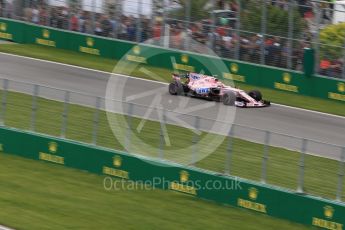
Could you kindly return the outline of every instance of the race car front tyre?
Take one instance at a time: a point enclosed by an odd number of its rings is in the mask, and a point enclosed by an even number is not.
[[[182,95],[184,91],[183,86],[180,82],[173,82],[169,84],[169,93],[172,95]]]
[[[257,101],[261,101],[262,99],[262,93],[260,91],[256,90],[251,90],[253,91],[248,92],[248,95]]]
[[[223,96],[223,104],[226,105],[232,106],[234,105],[236,100],[236,96],[234,92],[230,91],[226,92],[225,92]]]

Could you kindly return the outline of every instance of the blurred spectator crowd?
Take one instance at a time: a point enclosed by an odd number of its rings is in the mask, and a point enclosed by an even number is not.
[[[36,24],[101,36],[137,42],[143,42],[148,40],[157,45],[165,45],[162,36],[169,36],[169,48],[188,50],[202,53],[209,52],[206,47],[210,48],[215,54],[225,58],[238,59],[243,61],[302,71],[303,49],[311,47],[313,38],[313,25],[315,25],[315,4],[320,4],[317,9],[322,8],[320,25],[331,23],[334,5],[332,0],[321,3],[316,3],[310,0],[295,0],[299,12],[306,24],[300,39],[296,39],[292,42],[283,37],[264,35],[248,31],[244,32],[236,30],[236,17],[239,7],[236,0],[217,0],[216,10],[229,12],[229,19],[212,17],[194,21],[187,21],[182,17],[176,17],[172,14],[157,12],[151,17],[130,15],[120,10],[114,10],[107,13],[95,13],[83,10],[76,6],[69,7],[48,5],[45,0],[28,0],[28,2],[18,14],[15,9],[14,3],[0,0],[0,16],[24,20]],[[320,60],[319,73],[323,75],[340,78],[343,73],[343,58],[336,60]],[[288,0],[272,0],[267,3],[284,10],[288,10]],[[212,19],[217,21],[212,23]]]

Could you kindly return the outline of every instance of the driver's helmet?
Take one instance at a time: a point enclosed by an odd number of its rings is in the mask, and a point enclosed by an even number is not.
[[[213,83],[218,83],[219,81],[216,77],[212,77],[210,78]]]

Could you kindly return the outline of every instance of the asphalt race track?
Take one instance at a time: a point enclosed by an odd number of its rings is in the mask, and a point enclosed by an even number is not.
[[[341,146],[345,146],[345,118],[277,105],[266,108],[254,109],[241,109],[227,108],[221,104],[198,99],[172,96],[168,94],[166,85],[160,83],[122,76],[115,76],[111,79],[116,81],[116,92],[122,91],[115,100],[126,100],[136,105],[133,113],[137,116],[152,119],[160,119],[156,113],[147,114],[147,106],[158,106],[166,109],[199,116],[201,121],[199,125],[200,129],[224,134],[227,129],[218,130],[221,123],[215,126],[213,120],[223,121],[224,114],[234,115],[234,124],[239,125],[235,127],[234,134],[241,138],[261,143],[265,143],[265,134],[262,130],[266,130],[288,135],[292,137],[281,135],[272,135],[269,144],[295,150],[301,150],[301,140],[293,138],[293,136]],[[85,95],[80,94],[71,94],[70,102],[91,106],[95,106],[95,98],[86,95],[93,95],[104,98],[106,94],[107,84],[111,75],[106,73],[25,58],[0,53],[0,78],[5,78],[11,80],[47,86],[54,88],[84,93]],[[340,148],[319,143],[309,142],[307,146],[307,152],[314,154],[336,159],[340,158],[341,152]],[[64,100],[64,91],[54,89],[40,88],[39,96],[57,100]],[[11,82],[9,89],[31,94],[34,87],[23,84]],[[194,124],[195,117],[186,116],[180,119],[185,123],[176,122],[176,116],[169,116],[168,110],[168,122],[180,124]],[[128,106],[116,106],[112,109],[116,112],[124,112],[128,111]],[[250,127],[261,130],[251,130],[242,126]],[[268,100],[270,95],[264,95]],[[159,100],[155,100],[158,94]],[[227,122],[233,120],[229,118]]]

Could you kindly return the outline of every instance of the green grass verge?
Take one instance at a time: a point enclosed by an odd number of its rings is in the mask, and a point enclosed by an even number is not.
[[[304,189],[308,193],[331,199],[335,199],[337,185],[338,161],[307,155],[305,162],[305,184]],[[299,171],[299,153],[275,147],[269,147],[269,156],[267,168],[267,183],[295,190],[297,186]],[[261,180],[261,170],[264,145],[238,139],[233,139],[230,168],[232,175],[257,181]],[[70,104],[66,133],[66,138],[88,143],[92,142],[93,120],[96,109]],[[133,136],[131,137],[130,150],[135,152],[153,157],[158,157],[160,153],[158,150],[160,145],[160,123],[151,121],[147,121],[142,132],[138,133],[135,129],[141,120],[132,118],[132,130]],[[39,98],[37,102],[36,121],[35,131],[55,136],[60,136],[62,119],[63,103],[55,101]],[[31,111],[32,97],[24,94],[10,92],[7,96],[7,104],[5,118],[5,126],[28,130],[30,128],[32,109]],[[192,159],[191,152],[183,148],[192,144],[194,134],[190,130],[172,125],[166,126],[172,142],[172,147],[163,147],[164,159],[174,160],[183,158],[185,163]],[[105,111],[99,111],[99,119],[97,145],[111,148],[123,151],[124,149],[121,143],[126,137],[126,133],[121,134],[121,125],[115,128],[117,140],[114,136],[109,126],[108,120]],[[226,138],[210,155],[196,163],[197,167],[223,173],[225,168],[228,142]],[[143,148],[141,144],[134,139],[134,135],[157,151],[151,151]],[[209,146],[204,142],[198,145],[199,154]],[[178,150],[176,154],[167,154],[167,150]],[[214,134],[208,134],[216,138],[223,138]],[[122,117],[120,115],[112,114],[112,116]],[[201,138],[207,134],[202,133]],[[343,201],[345,198],[345,194],[343,194]]]
[[[222,229],[255,230],[259,229],[272,230],[278,229],[285,230],[295,230],[312,229],[305,226],[274,218],[237,208],[219,205],[214,203],[201,200],[194,197],[171,191],[138,189],[134,190],[123,189],[106,191],[103,186],[104,177],[56,165],[22,158],[1,153],[0,158],[1,163],[0,172],[1,187],[0,192],[0,224],[19,229],[31,230],[44,229],[156,229]]]
[[[48,47],[44,47],[35,45],[17,44],[0,44],[0,52],[10,53],[25,56],[75,65],[103,71],[112,72],[114,67],[116,64],[116,60],[109,59],[91,55]],[[259,87],[254,87],[261,90],[268,100],[271,100],[272,102],[292,106],[318,111],[328,113],[345,116],[344,103],[311,97],[298,95],[286,92]],[[166,69],[144,66],[149,70],[155,73],[162,78],[163,81],[170,81],[170,71]],[[151,79],[143,73],[138,68],[132,72],[122,74],[129,74],[137,77]],[[245,90],[253,89],[253,86],[241,84],[236,84]]]

